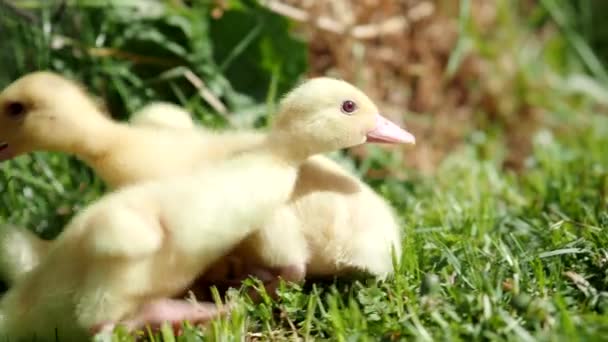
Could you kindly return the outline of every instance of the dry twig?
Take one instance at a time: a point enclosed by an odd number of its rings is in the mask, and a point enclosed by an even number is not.
[[[306,11],[289,5],[276,0],[269,0],[260,2],[270,10],[296,21],[303,22],[308,22],[312,21],[314,25],[320,29],[336,34],[342,35],[347,34],[357,39],[372,39],[383,35],[387,35],[399,33],[406,29],[408,25],[407,19],[403,16],[396,16],[388,19],[381,23],[375,24],[358,25],[350,27],[325,16],[321,16],[315,20],[312,20],[312,16]]]
[[[227,109],[223,103],[209,90],[201,78],[188,69],[184,73],[184,77],[195,87],[197,88],[201,97],[216,111],[228,119],[227,114]]]

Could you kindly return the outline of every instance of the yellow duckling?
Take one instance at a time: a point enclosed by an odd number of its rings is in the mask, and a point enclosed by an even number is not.
[[[73,154],[93,168],[110,187],[115,188],[145,180],[190,173],[196,168],[213,163],[217,160],[226,156],[226,150],[235,151],[241,149],[238,139],[219,133],[200,134],[197,130],[184,130],[177,134],[172,130],[157,130],[158,121],[140,125],[130,125],[114,121],[104,114],[77,84],[51,72],[35,72],[22,77],[7,87],[0,95],[0,161],[34,151],[53,151]],[[209,145],[224,146],[223,150],[210,148]]]
[[[13,284],[17,277],[27,272],[37,265],[41,257],[45,255],[50,245],[51,241],[41,239],[29,230],[21,227],[17,227],[10,225],[0,226],[0,278],[8,285]],[[194,129],[195,127],[189,113],[178,106],[170,103],[160,102],[154,102],[147,105],[132,115],[129,121],[131,125],[161,128]]]
[[[413,143],[413,136],[380,116],[376,107],[362,92],[345,82],[327,78],[317,78],[304,83],[285,97],[271,129],[260,144],[235,156],[187,175],[128,186],[104,197],[75,216],[52,246],[39,265],[21,277],[0,302],[0,331],[13,339],[26,338],[33,335],[54,340],[57,333],[61,340],[83,340],[90,330],[107,330],[119,322],[132,329],[150,323],[189,321],[204,322],[218,313],[218,309],[171,298],[182,292],[208,267],[259,227],[266,227],[265,223],[292,195],[300,166],[309,156],[372,141],[391,143]],[[272,247],[289,250],[306,241],[284,240]]]
[[[189,115],[178,107],[151,105],[135,115],[130,126],[110,121],[93,103],[79,87],[58,75],[46,72],[39,72],[24,76],[0,93],[0,140],[5,141],[0,157],[6,159],[35,150],[51,150],[71,153],[88,162],[109,185],[116,188],[136,182],[191,173],[193,169],[207,166],[260,143],[265,139],[265,133],[248,131],[218,133],[196,128],[190,132],[152,129],[161,126],[181,128],[194,127]],[[392,272],[391,246],[395,251],[398,260],[401,254],[399,227],[389,205],[366,185],[324,156],[313,156],[302,164],[292,198],[261,231],[250,237],[234,251],[233,256],[258,266],[277,267],[289,264],[303,263],[308,264],[306,275],[310,277],[332,275],[354,270],[363,270],[379,277],[384,277]],[[301,230],[288,230],[291,234],[304,235],[308,243],[307,248],[290,251],[289,255],[274,255],[271,247],[282,240],[274,237],[289,234],[282,228],[287,224],[299,226]],[[6,272],[11,279],[35,265],[19,265],[16,261],[14,269]],[[213,283],[222,282],[221,274],[210,273],[204,277]],[[24,247],[24,251],[34,252],[35,247]],[[18,259],[37,261],[39,257]],[[4,267],[10,267],[11,262],[3,262]],[[0,235],[0,248],[4,244]],[[10,250],[19,250],[15,245]],[[30,241],[29,237],[19,241]],[[22,234],[30,234],[24,229]]]
[[[174,104],[165,102],[154,102],[149,104],[133,114],[129,121],[131,125],[140,126],[151,126],[159,128],[194,129],[195,125],[191,118],[189,113],[180,107]]]

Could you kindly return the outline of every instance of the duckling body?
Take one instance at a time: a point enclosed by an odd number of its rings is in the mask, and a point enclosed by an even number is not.
[[[258,158],[255,162],[223,163],[193,177],[182,177],[128,187],[107,196],[78,215],[54,243],[40,265],[21,277],[0,303],[0,310],[4,311],[7,336],[27,336],[33,332],[40,336],[51,336],[54,328],[58,325],[67,336],[84,337],[89,329],[106,322],[117,322],[137,313],[139,307],[151,301],[174,297],[188,287],[207,266],[221,257],[246,236],[290,196],[290,183],[295,183],[296,169],[285,171],[281,168],[267,167],[272,161],[260,163]],[[259,191],[269,185],[272,178],[273,190],[260,198]],[[78,322],[74,326],[65,322]]]
[[[42,263],[19,279],[0,304],[1,309],[8,308],[7,321],[9,336],[25,336],[34,328],[42,336],[49,336],[56,325],[54,320],[46,327],[31,322],[45,322],[61,313],[71,321],[79,323],[80,329],[69,331],[66,336],[82,336],[88,329],[106,321],[114,322],[135,314],[138,307],[149,300],[173,297],[188,287],[208,264],[218,259],[246,236],[288,198],[291,189],[288,184],[295,182],[296,172],[279,172],[267,167],[256,168],[261,162],[250,167],[243,162],[229,166],[206,169],[218,171],[201,173],[198,177],[179,178],[128,187],[109,195],[77,216],[54,243]],[[263,179],[270,176],[275,186],[266,198],[260,198],[259,189],[270,184]],[[246,170],[246,177],[255,177],[256,182],[238,180]],[[51,303],[61,303],[59,308],[39,309],[49,307]],[[27,311],[26,302],[35,303],[34,308]],[[37,284],[46,284],[38,291]],[[74,308],[68,304],[73,301]],[[66,329],[67,325],[59,324]]]
[[[28,145],[23,138],[4,131],[1,127],[11,127],[11,121],[0,127],[0,140],[6,135],[22,153],[37,149],[48,149],[74,153],[94,168],[101,178],[112,187],[117,188],[142,181],[192,173],[196,169],[203,168],[260,144],[265,139],[266,133],[250,131],[228,132],[213,132],[192,126],[189,118],[174,107],[151,107],[134,116],[131,127],[110,121],[95,108],[79,90],[69,82],[51,74],[40,73],[26,76],[5,90],[0,96],[0,102],[8,103],[26,100],[43,103],[38,107],[49,109],[42,116],[52,116],[61,111],[66,118],[63,126],[77,125],[71,121],[85,117],[84,129],[75,132],[89,132],[69,138],[78,143],[68,144],[64,142],[45,143],[53,138],[44,139],[31,131]],[[252,263],[273,267],[295,260],[308,264],[307,276],[332,275],[355,269],[366,271],[381,278],[392,272],[391,247],[399,260],[401,253],[399,227],[390,206],[368,186],[324,156],[313,156],[302,164],[292,199],[268,223],[264,233],[257,231],[231,254]],[[305,236],[308,247],[292,251],[287,255],[268,255],[273,248],[259,248],[279,244],[288,237],[284,227],[286,223],[300,227],[288,232]],[[72,99],[79,99],[76,109],[64,110],[61,104],[67,102],[56,100],[61,96],[46,97],[41,85],[55,83],[54,89]],[[176,128],[189,128],[178,131],[156,129],[162,126]],[[97,137],[92,144],[89,137]],[[222,281],[216,277],[213,281]]]
[[[163,102],[154,102],[145,106],[133,114],[129,120],[131,125],[143,126],[146,125],[164,129],[166,128],[189,129],[195,128],[195,125],[188,112],[175,104]]]
[[[344,172],[342,168],[332,161],[324,157],[315,156],[300,167],[300,174],[292,198],[292,205],[300,220],[305,223],[303,233],[311,252],[307,265],[307,276],[313,277],[338,275],[355,271],[365,271],[382,279],[393,272],[391,248],[399,259],[401,255],[401,243],[400,228],[391,207],[367,185]],[[315,180],[307,184],[306,180]]]
[[[10,225],[5,225],[0,227],[0,278],[9,285],[13,284],[17,277],[27,272],[37,265],[39,261],[47,252],[52,241],[41,239],[32,232],[24,227],[18,227]],[[194,129],[195,127],[189,113],[178,106],[169,103],[155,102],[145,106],[130,117],[129,124],[132,126],[137,126],[152,127],[158,129]],[[123,183],[119,178],[118,184]],[[142,180],[147,180],[143,176]]]
[[[246,271],[254,267],[278,267],[295,263],[295,260],[306,259],[306,278],[321,278],[363,271],[382,279],[393,272],[392,250],[399,259],[402,251],[400,229],[392,208],[368,186],[345,172],[341,167],[331,160],[320,155],[311,157],[300,166],[298,179],[288,205],[273,215],[271,219],[265,223],[264,229],[257,231],[242,243],[229,255],[245,262],[242,268]],[[306,250],[293,250],[292,255],[277,255],[275,251],[283,250],[275,246],[289,239],[289,234],[296,234],[291,230],[285,230],[285,226],[298,226],[297,232],[307,241]],[[222,275],[209,273],[202,277],[214,284],[222,284]]]
[[[174,176],[189,174],[196,169],[208,166],[217,161],[227,157],[226,151],[237,151],[244,146],[228,134],[205,132],[203,137],[197,130],[185,131],[180,131],[180,135],[168,130],[158,130],[151,127],[128,127],[121,125],[115,127],[114,132],[109,139],[110,143],[104,148],[104,152],[92,155],[81,156],[83,160],[89,165],[113,188],[118,188],[147,180],[164,178],[169,175]],[[210,146],[224,146],[221,150],[208,148]],[[263,136],[253,143],[254,145],[262,141]]]
[[[56,327],[60,327],[59,336],[67,341],[86,338],[88,331],[112,327],[118,322],[124,322],[131,328],[147,323],[188,319],[198,323],[218,312],[182,301],[169,299],[187,288],[204,270],[269,220],[292,195],[300,164],[313,154],[364,143],[367,137],[382,138],[388,142],[412,142],[413,138],[406,131],[379,129],[377,109],[363,94],[350,85],[332,79],[320,79],[306,82],[283,101],[282,108],[270,134],[257,146],[234,157],[194,171],[189,175],[131,185],[107,195],[75,216],[38,266],[21,276],[0,303],[0,330],[13,338],[27,337],[34,333],[39,336],[52,336]],[[359,113],[341,113],[337,108],[344,96],[352,96],[362,104]],[[341,86],[333,90],[331,101],[317,103],[314,99],[319,87]],[[303,241],[284,241],[277,247],[289,250]],[[309,99],[303,105],[300,98]]]
[[[104,114],[80,87],[67,79],[49,72],[36,72],[23,77],[4,89],[0,97],[3,112],[0,118],[0,145],[5,146],[0,152],[0,161],[25,153],[40,150],[70,153],[87,163],[112,188],[117,188],[141,181],[191,173],[193,169],[226,157],[227,151],[234,152],[243,149],[240,140],[223,133],[199,129],[181,130],[176,134],[174,130],[158,130],[159,125],[167,125],[169,113],[176,113],[176,121],[170,125],[174,128],[188,126],[187,119],[168,104],[159,104],[145,108],[134,118],[135,124],[130,125],[114,121]],[[213,149],[208,146],[220,146],[224,148]],[[167,119],[158,114],[165,112]],[[263,140],[261,136],[254,144]]]

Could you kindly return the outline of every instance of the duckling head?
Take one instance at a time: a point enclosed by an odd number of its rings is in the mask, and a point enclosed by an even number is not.
[[[279,111],[274,121],[271,132],[276,137],[283,140],[283,144],[298,156],[304,157],[317,154],[354,146],[367,142],[395,144],[415,144],[415,137],[410,133],[390,121],[381,115],[377,107],[368,96],[354,86],[344,81],[325,77],[321,77],[308,80],[290,92],[283,98],[279,106]]]
[[[67,152],[73,152],[84,139],[94,139],[88,134],[97,129],[101,129],[109,120],[99,109],[97,105],[79,85],[63,77],[51,72],[41,71],[28,74],[13,82],[0,93],[0,161],[7,160],[22,154],[41,150]]]

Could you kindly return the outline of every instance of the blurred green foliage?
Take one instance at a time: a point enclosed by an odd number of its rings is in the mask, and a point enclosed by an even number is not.
[[[270,89],[273,94],[281,94],[295,84],[306,69],[307,63],[306,44],[290,35],[288,20],[271,13],[255,1],[230,1],[227,10],[215,20],[210,12],[215,8],[212,1],[194,1],[189,5],[168,1],[44,1],[4,2],[0,19],[1,44],[0,51],[5,68],[0,73],[0,87],[29,71],[49,68],[79,80],[94,93],[103,97],[112,113],[122,118],[151,100],[166,100],[182,104],[209,123],[218,123],[223,120],[197,93],[199,89],[183,75],[189,70],[203,80],[205,87],[231,110],[245,110],[264,100]]]

